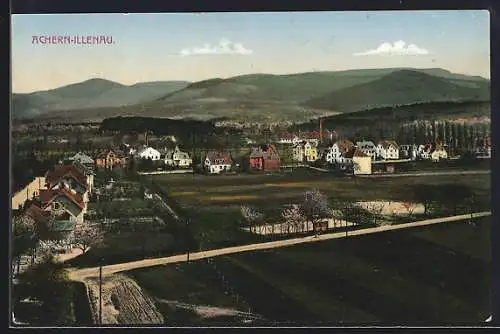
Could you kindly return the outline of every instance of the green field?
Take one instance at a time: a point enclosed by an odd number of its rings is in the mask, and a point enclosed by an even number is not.
[[[301,324],[313,326],[336,324],[460,324],[480,322],[490,315],[489,301],[491,256],[490,240],[491,218],[483,218],[472,225],[465,223],[452,223],[328,241],[273,250],[254,252],[214,258],[213,264],[200,261],[152,269],[142,269],[128,273],[151,295],[164,300],[173,300],[186,303],[229,307],[262,315],[263,324]],[[207,321],[192,314],[182,317],[159,301],[159,308],[171,325],[190,325],[203,324]],[[237,319],[220,319],[221,324],[234,325]],[[224,284],[220,278],[221,274],[226,279]]]
[[[268,217],[278,219],[282,205],[301,202],[304,191],[313,188],[318,188],[328,196],[333,206],[336,201],[355,201],[384,200],[411,201],[415,199],[414,186],[419,185],[461,184],[469,187],[475,194],[480,202],[480,209],[489,209],[491,196],[490,175],[464,175],[379,178],[336,177],[329,174],[302,169],[298,169],[290,173],[248,175],[250,174],[208,176],[200,175],[158,175],[153,178],[191,219],[191,229],[195,236],[201,243],[201,248],[218,247],[250,241],[256,241],[256,237],[240,230],[242,221],[239,209],[242,204],[254,205],[266,213]]]

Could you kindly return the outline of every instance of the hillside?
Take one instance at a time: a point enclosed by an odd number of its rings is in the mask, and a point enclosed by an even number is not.
[[[127,97],[120,98],[123,107],[118,108],[111,105],[112,100],[118,98],[125,89],[131,90],[133,86],[112,88],[102,95],[108,99],[108,105],[92,103],[80,108],[65,108],[38,116],[46,120],[99,121],[107,117],[126,116],[139,116],[173,118],[187,118],[203,120],[225,117],[231,120],[268,123],[286,120],[300,122],[313,118],[330,116],[342,113],[398,105],[409,105],[417,103],[447,101],[489,100],[489,80],[479,77],[474,77],[457,74],[441,69],[366,69],[329,72],[314,72],[284,75],[256,74],[238,76],[225,79],[215,78],[185,85],[179,89],[172,91],[166,90],[149,100],[145,98],[135,104],[131,101],[134,94],[129,93]],[[100,96],[96,101],[103,101]]]
[[[423,72],[412,70],[400,70],[388,74],[376,80],[331,92],[321,97],[309,100],[304,104],[310,107],[326,109],[338,111],[343,113],[367,110],[384,107],[407,105],[429,102],[487,101],[490,99],[489,92],[489,83],[481,81],[466,81],[462,83],[457,80],[451,80],[441,77],[437,77]]]
[[[92,79],[79,83],[73,84],[50,90],[24,94],[13,94],[12,105],[13,118],[27,118],[45,114],[55,110],[64,110],[87,109],[106,107],[117,107],[136,104],[151,101],[173,91],[181,89],[187,86],[188,82],[178,81],[152,82],[140,83],[128,86],[102,79]]]

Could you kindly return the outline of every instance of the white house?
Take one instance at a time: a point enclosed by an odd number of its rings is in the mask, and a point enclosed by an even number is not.
[[[441,146],[437,146],[435,150],[431,153],[431,158],[433,162],[437,162],[441,160],[449,158],[448,157],[448,155],[445,149]]]
[[[293,160],[298,161],[302,161],[313,162],[317,160],[319,155],[318,153],[317,142],[313,141],[304,141],[294,144],[293,151]]]
[[[181,151],[177,145],[172,151],[167,151],[166,155],[165,156],[165,163],[167,166],[178,167],[188,167],[192,165],[192,159],[190,158],[188,153],[186,152]]]
[[[368,155],[363,152],[359,149],[356,149],[353,155],[353,171],[354,175],[365,175],[372,174],[372,158]]]
[[[375,144],[371,141],[360,141],[356,142],[356,144],[357,149],[358,149],[366,155],[372,158],[372,160],[375,160],[376,159],[376,155],[377,149]]]
[[[232,166],[233,161],[228,153],[217,152],[215,151],[208,152],[203,164],[206,171],[207,171],[211,174],[218,174],[224,171],[230,171]]]
[[[330,146],[325,152],[325,159],[328,163],[333,164],[343,164],[347,162],[346,157],[344,154],[350,151],[354,148],[354,144],[348,140],[339,140]]]
[[[292,158],[295,162],[296,161],[302,162],[304,158],[304,145],[301,143],[303,142],[293,143]]]
[[[426,145],[419,145],[417,148],[417,156],[418,158],[423,160],[427,160],[431,159],[431,157],[432,145],[428,145],[430,144]]]
[[[396,142],[394,141],[387,140],[383,140],[378,143],[377,148],[377,157],[384,160],[395,160],[399,159],[399,148]]]
[[[154,161],[159,160],[160,160],[161,154],[159,151],[151,147],[147,146],[142,148],[136,152],[136,157],[140,158],[141,159],[150,159]]]

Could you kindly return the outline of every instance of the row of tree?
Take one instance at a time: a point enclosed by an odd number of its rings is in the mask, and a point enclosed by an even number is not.
[[[301,204],[293,204],[283,208],[281,214],[282,225],[285,233],[298,232],[304,232],[305,227],[309,222],[313,227],[327,218],[332,218],[336,221],[352,222],[357,224],[374,226],[387,223],[386,218],[382,215],[383,209],[383,204],[373,203],[367,206],[362,206],[356,203],[347,201],[336,204],[336,210],[331,209],[326,195],[316,189],[305,191]],[[483,210],[480,200],[470,188],[464,185],[452,183],[453,184],[429,185],[418,185],[413,188],[414,201],[405,202],[406,218],[411,218],[420,202],[424,207],[424,215],[435,214],[435,213],[453,215],[470,213]],[[243,205],[240,209],[245,225],[249,227],[252,232],[261,231],[269,224],[264,214],[254,207]]]

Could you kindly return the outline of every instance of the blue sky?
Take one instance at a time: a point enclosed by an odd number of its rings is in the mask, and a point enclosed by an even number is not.
[[[217,77],[227,77],[251,73],[267,73],[280,74],[313,71],[331,71],[357,68],[412,67],[420,68],[441,67],[453,72],[490,77],[489,15],[487,11],[397,11],[391,12],[304,12],[258,13],[150,14],[80,14],[12,15],[12,87],[14,92],[27,92],[49,89],[97,77],[128,84],[147,81],[183,80],[194,81]],[[112,36],[114,44],[109,45],[33,44],[32,36],[76,36],[101,35]]]

